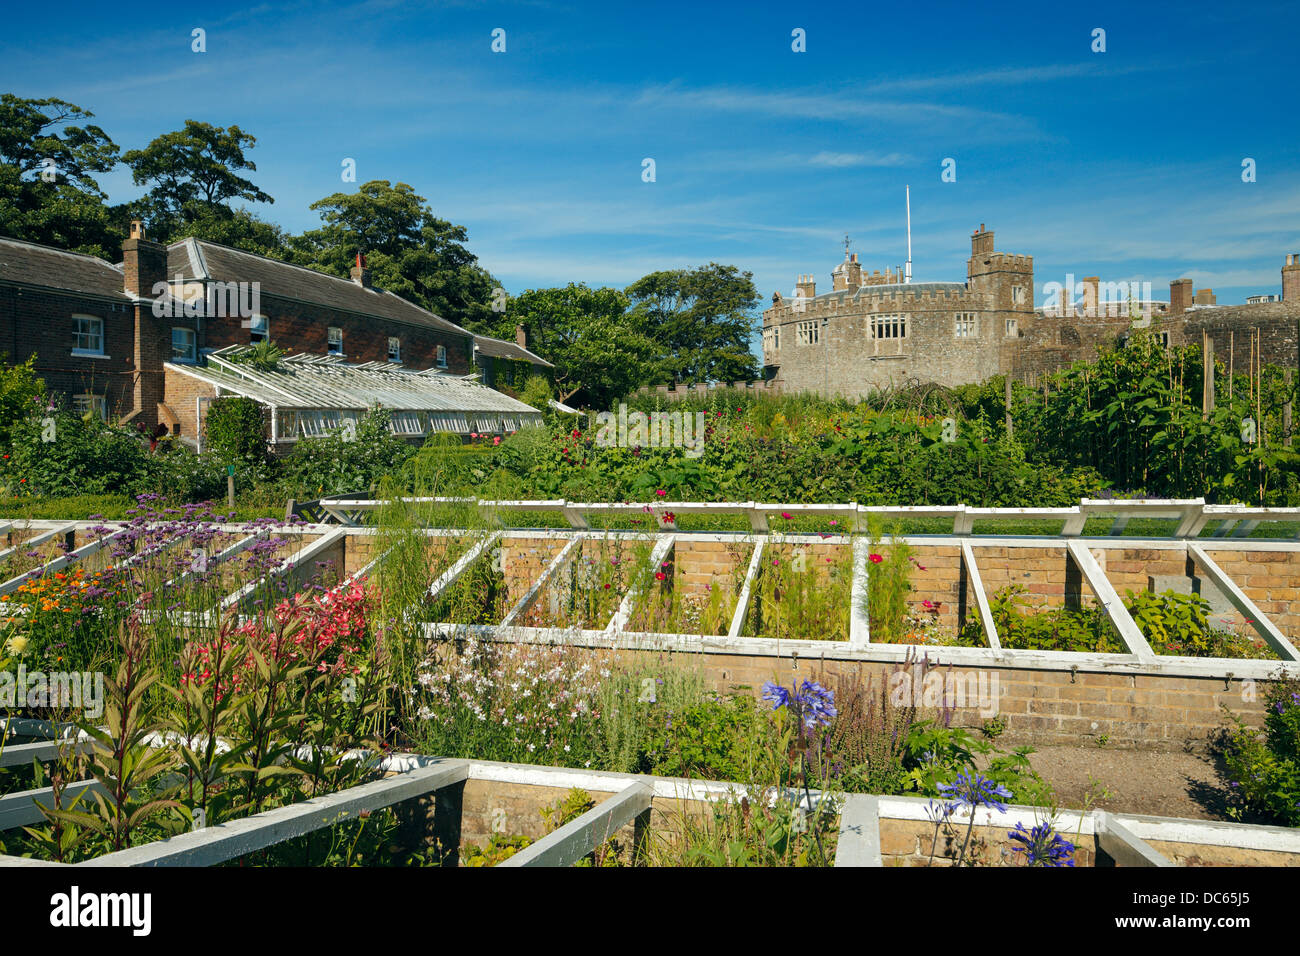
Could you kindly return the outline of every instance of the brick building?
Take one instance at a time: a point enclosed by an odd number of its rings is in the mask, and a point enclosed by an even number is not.
[[[151,430],[161,423],[190,444],[197,438],[176,408],[189,393],[172,401],[167,389],[182,379],[167,375],[165,366],[204,366],[211,352],[270,340],[287,353],[327,356],[354,366],[381,363],[390,368],[468,377],[475,369],[476,354],[482,353],[487,366],[476,367],[487,377],[497,357],[545,371],[550,365],[518,344],[480,337],[388,291],[375,287],[361,255],[348,280],[206,241],[186,238],[166,246],[148,240],[138,221],[123,245],[123,262],[117,263],[0,237],[0,351],[16,362],[35,356],[36,369],[52,392],[65,394],[75,406]]]
[[[1147,327],[1168,345],[1201,344],[1203,331],[1212,338],[1222,359],[1234,348],[1241,350],[1251,329],[1259,329],[1264,363],[1297,366],[1297,329],[1300,322],[1300,255],[1288,255],[1282,270],[1282,300],[1235,306],[1218,306],[1212,289],[1193,290],[1190,278],[1172,281],[1169,303],[1130,297],[1121,309],[1114,306],[1097,276],[1081,280],[1082,298],[1074,288],[1050,307],[1036,310],[1033,256],[994,251],[994,234],[982,225],[973,235],[965,282],[903,282],[903,276],[890,270],[866,274],[854,253],[833,269],[831,290],[818,293],[813,275],[799,276],[796,296],[786,300],[778,291],[762,318],[762,345],[767,389],[784,392],[806,391],[857,398],[879,388],[932,382],[948,386],[979,382],[1003,373],[1028,382],[1077,361],[1095,357],[1099,347],[1126,336],[1134,326]]]

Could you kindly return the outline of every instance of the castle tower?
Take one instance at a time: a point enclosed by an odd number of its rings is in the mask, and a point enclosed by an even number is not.
[[[1034,281],[1032,256],[999,253],[994,250],[994,233],[981,224],[978,230],[972,234],[972,252],[968,262],[968,287],[973,291],[991,295],[991,308],[996,311],[1012,312],[1032,316],[1034,309]]]

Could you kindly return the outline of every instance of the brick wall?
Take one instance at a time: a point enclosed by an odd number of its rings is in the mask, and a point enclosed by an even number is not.
[[[260,310],[268,316],[270,340],[290,354],[305,352],[322,355],[328,352],[328,328],[337,327],[343,330],[343,354],[349,364],[388,360],[388,336],[400,337],[402,363],[418,371],[436,366],[437,345],[446,347],[448,372],[466,374],[472,362],[472,336],[346,312],[317,305],[300,303],[263,293]],[[216,350],[230,345],[250,344],[250,333],[239,317],[207,319],[202,347]]]
[[[134,407],[136,370],[134,344],[135,313],[125,299],[113,300],[0,284],[0,349],[14,362],[21,362],[35,355],[37,372],[51,391],[68,396],[85,393],[104,395],[110,416],[129,414]],[[103,319],[105,357],[72,356],[75,340],[74,314]]]

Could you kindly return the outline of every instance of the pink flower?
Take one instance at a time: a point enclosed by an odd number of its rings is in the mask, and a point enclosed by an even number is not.
[[[666,491],[662,489],[658,489],[655,493],[656,495],[661,497],[666,496]]]
[[[782,512],[781,517],[785,520],[791,520],[791,515],[786,512]]]

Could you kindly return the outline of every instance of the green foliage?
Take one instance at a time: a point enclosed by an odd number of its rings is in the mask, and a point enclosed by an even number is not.
[[[1230,735],[1226,756],[1227,772],[1233,783],[1231,815],[1239,819],[1249,819],[1286,826],[1300,826],[1300,680],[1286,679],[1272,683],[1265,697],[1263,734],[1229,712],[1236,726]]]
[[[750,273],[713,262],[691,270],[679,269],[651,273],[626,288],[632,316],[656,345],[649,381],[657,383],[749,380],[757,376],[757,363],[748,342],[758,328],[754,311],[760,301]]]
[[[264,460],[266,453],[266,441],[264,436],[261,405],[251,399],[235,396],[216,398],[210,405],[205,422],[205,438],[212,451],[227,459]]]
[[[143,149],[127,151],[121,159],[131,170],[134,184],[151,187],[137,204],[138,211],[147,218],[154,238],[164,243],[186,233],[186,224],[192,220],[210,218],[223,212],[229,213],[227,202],[234,199],[271,203],[274,199],[238,173],[243,170],[256,171],[256,165],[246,158],[245,151],[256,146],[256,139],[236,126],[225,128],[187,119],[183,129],[157,136]]]
[[[628,296],[614,288],[591,289],[584,284],[570,283],[567,287],[529,290],[511,298],[504,313],[494,314],[479,328],[471,328],[511,339],[518,324],[526,329],[531,350],[554,365],[554,384],[560,400],[567,402],[575,396],[592,407],[608,407],[614,400],[647,380],[647,364],[656,349],[641,327],[628,313]]]
[[[110,172],[118,161],[118,147],[99,126],[86,123],[94,114],[70,103],[55,98],[27,99],[7,93],[0,95],[0,234],[116,261],[125,235],[126,218],[121,209],[107,206],[95,175]]]
[[[282,464],[285,483],[302,498],[369,490],[383,477],[397,470],[416,452],[403,438],[392,433],[389,424],[391,416],[387,409],[373,408],[361,418],[353,433],[342,427],[329,436],[300,438],[293,452]]]
[[[543,375],[529,375],[519,396],[520,401],[546,413],[551,411],[549,404],[554,398],[553,391],[550,381]]]
[[[105,423],[92,414],[77,415],[60,406],[37,402],[11,429],[10,457],[3,462],[3,482],[8,494],[66,496],[106,494],[148,486],[156,472],[148,447],[135,431]]]
[[[660,722],[647,735],[645,758],[648,772],[658,775],[727,780],[748,780],[753,767],[754,753],[760,746],[768,718],[749,695],[726,697],[715,695],[673,712],[661,712]]]
[[[27,416],[32,408],[45,394],[45,383],[35,373],[35,356],[20,364],[10,365],[4,356],[0,354],[0,447],[7,447],[12,439],[12,430],[16,424]]]
[[[1269,656],[1262,641],[1253,642],[1226,629],[1212,627],[1209,620],[1211,608],[1208,602],[1198,594],[1182,594],[1169,590],[1157,595],[1147,592],[1127,592],[1126,606],[1134,621],[1156,653],[1206,657],[1224,657],[1233,658]]]
[[[286,353],[270,340],[263,340],[240,351],[232,353],[228,356],[230,361],[236,364],[246,365],[256,370],[267,372],[276,372],[280,367],[280,362]]]
[[[348,277],[358,252],[365,252],[374,285],[407,298],[430,311],[477,332],[498,316],[490,310],[496,282],[466,247],[467,229],[436,217],[426,201],[407,184],[376,180],[364,183],[354,192],[338,192],[313,203],[310,208],[320,214],[324,224],[290,240],[297,263],[342,277]]]
[[[1124,653],[1125,649],[1101,607],[1097,606],[1045,608],[1030,612],[1023,609],[1024,587],[1011,585],[996,592],[990,600],[990,611],[1002,646],[1007,648],[1108,653]],[[972,610],[961,635],[961,642],[970,646],[989,646],[978,611]]]

